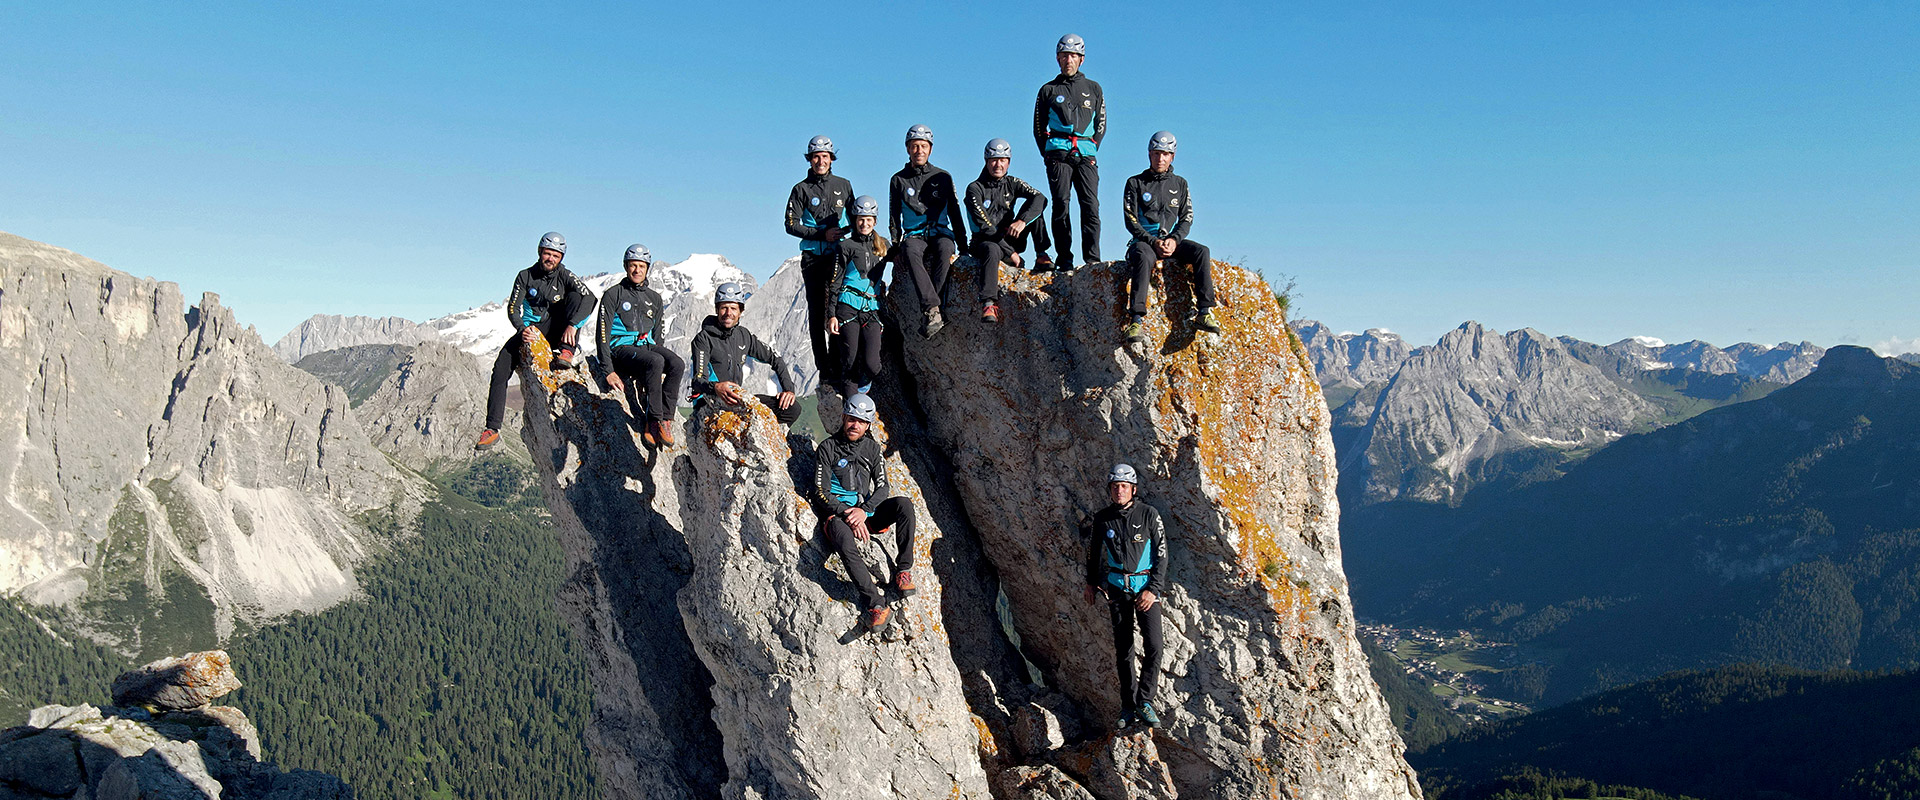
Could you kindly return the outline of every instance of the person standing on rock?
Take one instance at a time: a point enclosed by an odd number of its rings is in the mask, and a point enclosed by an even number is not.
[[[1166,555],[1166,535],[1159,511],[1138,498],[1139,477],[1133,467],[1122,462],[1110,470],[1108,490],[1112,504],[1096,513],[1089,525],[1084,600],[1091,604],[1103,593],[1109,605],[1123,713],[1120,722],[1122,728],[1136,721],[1151,727],[1160,723],[1152,702],[1157,690],[1163,649],[1161,595],[1164,590]],[[1136,621],[1145,641],[1137,685],[1132,652]]]
[[[1185,179],[1171,172],[1178,141],[1170,131],[1158,131],[1149,138],[1149,169],[1127,180],[1122,198],[1126,227],[1133,237],[1127,251],[1132,283],[1129,307],[1131,320],[1122,331],[1130,343],[1145,340],[1144,326],[1153,268],[1164,259],[1191,265],[1197,297],[1195,327],[1217,333],[1221,328],[1212,310],[1216,303],[1209,247],[1186,238],[1193,222],[1193,203]]]
[[[827,290],[832,273],[839,240],[851,229],[846,208],[855,198],[849,181],[832,173],[832,164],[838,158],[834,144],[828,136],[815,136],[810,140],[806,153],[809,169],[807,176],[793,187],[786,205],[785,224],[787,233],[800,239],[801,267],[809,316],[808,333],[816,366],[824,377],[836,367],[828,359],[829,342],[827,324],[831,308]]]
[[[913,125],[906,134],[907,164],[893,176],[890,185],[890,235],[901,256],[896,260],[912,276],[923,313],[922,336],[931,337],[945,325],[941,312],[949,268],[957,253],[966,249],[966,236],[959,196],[951,174],[929,163],[933,140],[932,130],[924,125]]]
[[[770,365],[781,390],[777,396],[759,395],[758,400],[772,410],[782,425],[791,425],[801,413],[790,382],[788,364],[776,351],[739,324],[747,297],[746,289],[737,282],[727,282],[717,288],[715,302],[715,313],[705,319],[691,342],[691,396],[699,402],[716,402],[727,408],[744,411],[747,397],[740,386],[746,375],[748,358]]]
[[[1053,239],[1058,245],[1056,256],[1060,269],[1073,270],[1071,222],[1067,203],[1077,191],[1080,214],[1084,264],[1100,261],[1097,151],[1108,127],[1102,87],[1079,71],[1087,48],[1079,35],[1067,34],[1056,43],[1056,59],[1061,73],[1041,88],[1035,102],[1033,129],[1035,141],[1045,160],[1053,208],[1051,220]],[[1050,268],[1043,255],[1036,265],[1036,272]]]
[[[567,243],[559,232],[548,232],[539,241],[536,263],[518,273],[506,304],[506,312],[519,335],[508,340],[497,355],[492,370],[485,427],[476,444],[476,450],[488,450],[499,443],[498,431],[504,422],[507,384],[514,371],[523,366],[536,337],[544,336],[556,351],[551,364],[554,369],[572,369],[580,330],[593,313],[597,301],[591,290],[562,264]]]
[[[680,383],[685,365],[680,357],[664,346],[666,323],[661,295],[646,285],[652,255],[643,244],[634,244],[626,251],[623,261],[626,279],[608,288],[600,298],[596,340],[604,382],[610,390],[625,393],[627,379],[635,381],[635,395],[645,407],[635,406],[636,415],[645,415],[641,438],[650,447],[672,447],[674,442],[670,423],[674,420]]]
[[[881,345],[883,329],[879,314],[879,294],[888,251],[888,241],[876,233],[878,205],[874,198],[862,195],[855,200],[853,206],[853,232],[841,240],[828,295],[835,303],[834,315],[828,323],[830,333],[840,339],[840,388],[842,398],[867,393],[882,369]]]
[[[829,541],[867,603],[866,624],[871,629],[879,629],[891,617],[883,587],[887,575],[871,571],[861,546],[874,535],[893,527],[897,551],[892,586],[903,594],[916,590],[911,574],[914,557],[914,509],[908,498],[891,495],[882,449],[869,432],[877,414],[874,402],[867,394],[853,394],[844,401],[842,430],[824,440],[817,448],[815,485],[820,500],[829,513],[823,524]]]
[[[980,177],[967,187],[965,200],[974,233],[972,252],[979,266],[979,292],[983,303],[981,318],[985,323],[999,322],[998,298],[1000,293],[999,270],[1002,262],[1017,269],[1023,264],[1019,253],[1025,250],[1029,233],[1034,237],[1036,253],[1043,253],[1048,245],[1045,228],[1032,225],[1046,208],[1047,199],[1023,180],[1008,175],[1012,146],[1006,139],[995,138],[988,142],[984,151],[984,164]]]

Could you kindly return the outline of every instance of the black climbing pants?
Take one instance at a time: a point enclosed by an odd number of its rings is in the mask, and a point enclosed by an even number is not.
[[[881,348],[883,328],[877,312],[861,312],[844,303],[838,303],[835,316],[840,320],[840,375],[839,388],[843,398],[852,396],[859,386],[872,383],[879,375],[883,366]]]
[[[1098,262],[1100,252],[1100,223],[1097,194],[1098,188],[1097,159],[1052,152],[1046,155],[1053,241],[1057,246],[1055,258],[1060,269],[1072,269],[1072,232],[1068,206],[1069,197],[1077,191],[1081,223],[1082,247],[1085,263]]]
[[[829,541],[858,589],[876,606],[884,601],[884,588],[891,580],[891,575],[874,575],[862,553],[862,543],[854,534],[850,525],[840,516],[828,518],[825,528]],[[903,571],[912,569],[914,556],[914,510],[908,498],[898,496],[882,501],[868,517],[866,525],[871,535],[878,535],[889,526],[893,528],[897,550],[895,569]]]
[[[1163,653],[1162,616],[1163,601],[1157,601],[1149,611],[1139,612],[1134,605],[1137,597],[1110,585],[1105,587],[1111,615],[1117,669],[1121,688],[1121,700],[1124,708],[1130,710],[1152,700],[1157,690]],[[1135,677],[1136,667],[1132,654],[1136,619],[1144,638],[1144,653],[1140,664],[1137,687]]]
[[[515,370],[524,365],[525,347],[517,330],[502,347],[493,364],[487,409],[486,429],[498,431],[504,422],[507,385]],[[569,293],[559,306],[549,307],[547,319],[536,324],[552,347],[558,349],[562,340],[562,333],[567,326],[567,320],[572,318],[577,311],[582,300],[580,296]]]
[[[814,364],[824,377],[838,366],[829,360],[830,339],[827,329],[827,322],[832,309],[827,293],[834,274],[836,256],[832,254],[815,254],[802,251],[801,257],[801,272],[805,289],[805,299],[808,312],[808,336],[814,358]]]
[[[908,236],[897,245],[914,285],[923,311],[942,307],[944,294],[951,263],[958,250],[953,238],[937,236]]]
[[[1211,269],[1210,251],[1206,246],[1190,240],[1182,240],[1177,244],[1171,257],[1167,260],[1192,265],[1198,308],[1204,310],[1216,306],[1214,285]],[[1136,315],[1145,315],[1150,294],[1150,282],[1152,270],[1160,257],[1150,241],[1140,240],[1129,245],[1128,261],[1132,277],[1130,311]]]
[[[1037,223],[1026,227],[1019,236],[1010,237],[998,236],[991,237],[977,236],[970,249],[979,267],[979,292],[981,301],[998,299],[1000,293],[1000,268],[1012,255],[1025,252],[1029,238],[1033,239],[1035,255],[1043,253],[1048,247],[1045,228]]]
[[[685,366],[684,361],[668,348],[657,344],[616,346],[612,348],[610,365],[633,389],[642,402],[647,416],[656,421],[673,421]]]

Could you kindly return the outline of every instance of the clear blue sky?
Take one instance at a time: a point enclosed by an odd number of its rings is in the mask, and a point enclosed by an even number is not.
[[[800,5],[681,4],[537,11],[532,4],[284,4],[206,8],[13,3],[0,12],[0,229],[73,249],[128,271],[217,292],[271,341],[312,312],[431,317],[500,297],[544,230],[567,233],[576,271],[612,270],[627,243],[642,240],[664,259],[717,251],[762,277],[795,249],[778,219],[809,135],[833,134],[855,190],[881,195],[910,123],[936,129],[935,163],[971,180],[987,137],[1015,141],[1014,174],[1040,181],[1028,128],[1035,89],[1053,74],[1052,42],[1069,30],[1089,40],[1088,74],[1106,86],[1112,123],[1102,162],[1108,257],[1122,252],[1118,191],[1156,128],[1181,136],[1179,162],[1198,199],[1195,235],[1221,256],[1297,279],[1301,313],[1344,329],[1384,326],[1425,341],[1466,319],[1609,342],[1635,333],[1682,339],[1881,343],[1920,337],[1920,5],[1912,3],[1716,5],[1524,3],[1501,5],[1044,4],[843,4],[803,13]]]

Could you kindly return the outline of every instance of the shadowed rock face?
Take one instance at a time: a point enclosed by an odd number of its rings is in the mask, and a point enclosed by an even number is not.
[[[1143,499],[1163,510],[1169,530],[1171,588],[1166,598],[1167,672],[1159,699],[1167,738],[1179,748],[1162,748],[1181,794],[1227,797],[1410,797],[1420,793],[1357,642],[1340,558],[1334,458],[1325,403],[1265,283],[1239,268],[1215,264],[1226,333],[1195,341],[1185,298],[1151,308],[1146,351],[1125,350],[1118,332],[1125,319],[1120,268],[1109,263],[1050,280],[1018,276],[1000,303],[1005,322],[994,327],[963,319],[931,341],[906,337],[906,358],[935,441],[951,457],[961,498],[1008,595],[1026,652],[1065,693],[1109,720],[1119,714],[1106,609],[1081,602],[1085,546],[1077,520],[1105,505],[1105,474],[1117,460],[1133,464],[1144,475]],[[963,258],[951,280],[956,294],[970,294],[972,265]],[[1170,282],[1176,298],[1191,296],[1183,271]],[[972,308],[971,297],[954,297],[951,307]]]

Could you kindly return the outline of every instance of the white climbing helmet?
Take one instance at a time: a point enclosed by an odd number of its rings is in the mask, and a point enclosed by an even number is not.
[[[1127,483],[1137,487],[1139,483],[1137,471],[1131,465],[1124,463],[1118,463],[1112,467],[1109,476],[1109,483]]]
[[[652,258],[649,250],[642,244],[637,243],[632,245],[626,250],[623,261],[639,261],[651,264]]]
[[[538,246],[542,249],[548,249],[553,250],[562,254],[566,252],[567,243],[563,235],[558,232],[551,231],[544,234],[541,238]]]
[[[876,405],[870,396],[864,393],[855,393],[846,399],[843,409],[844,415],[869,423],[873,423],[876,416]]]

